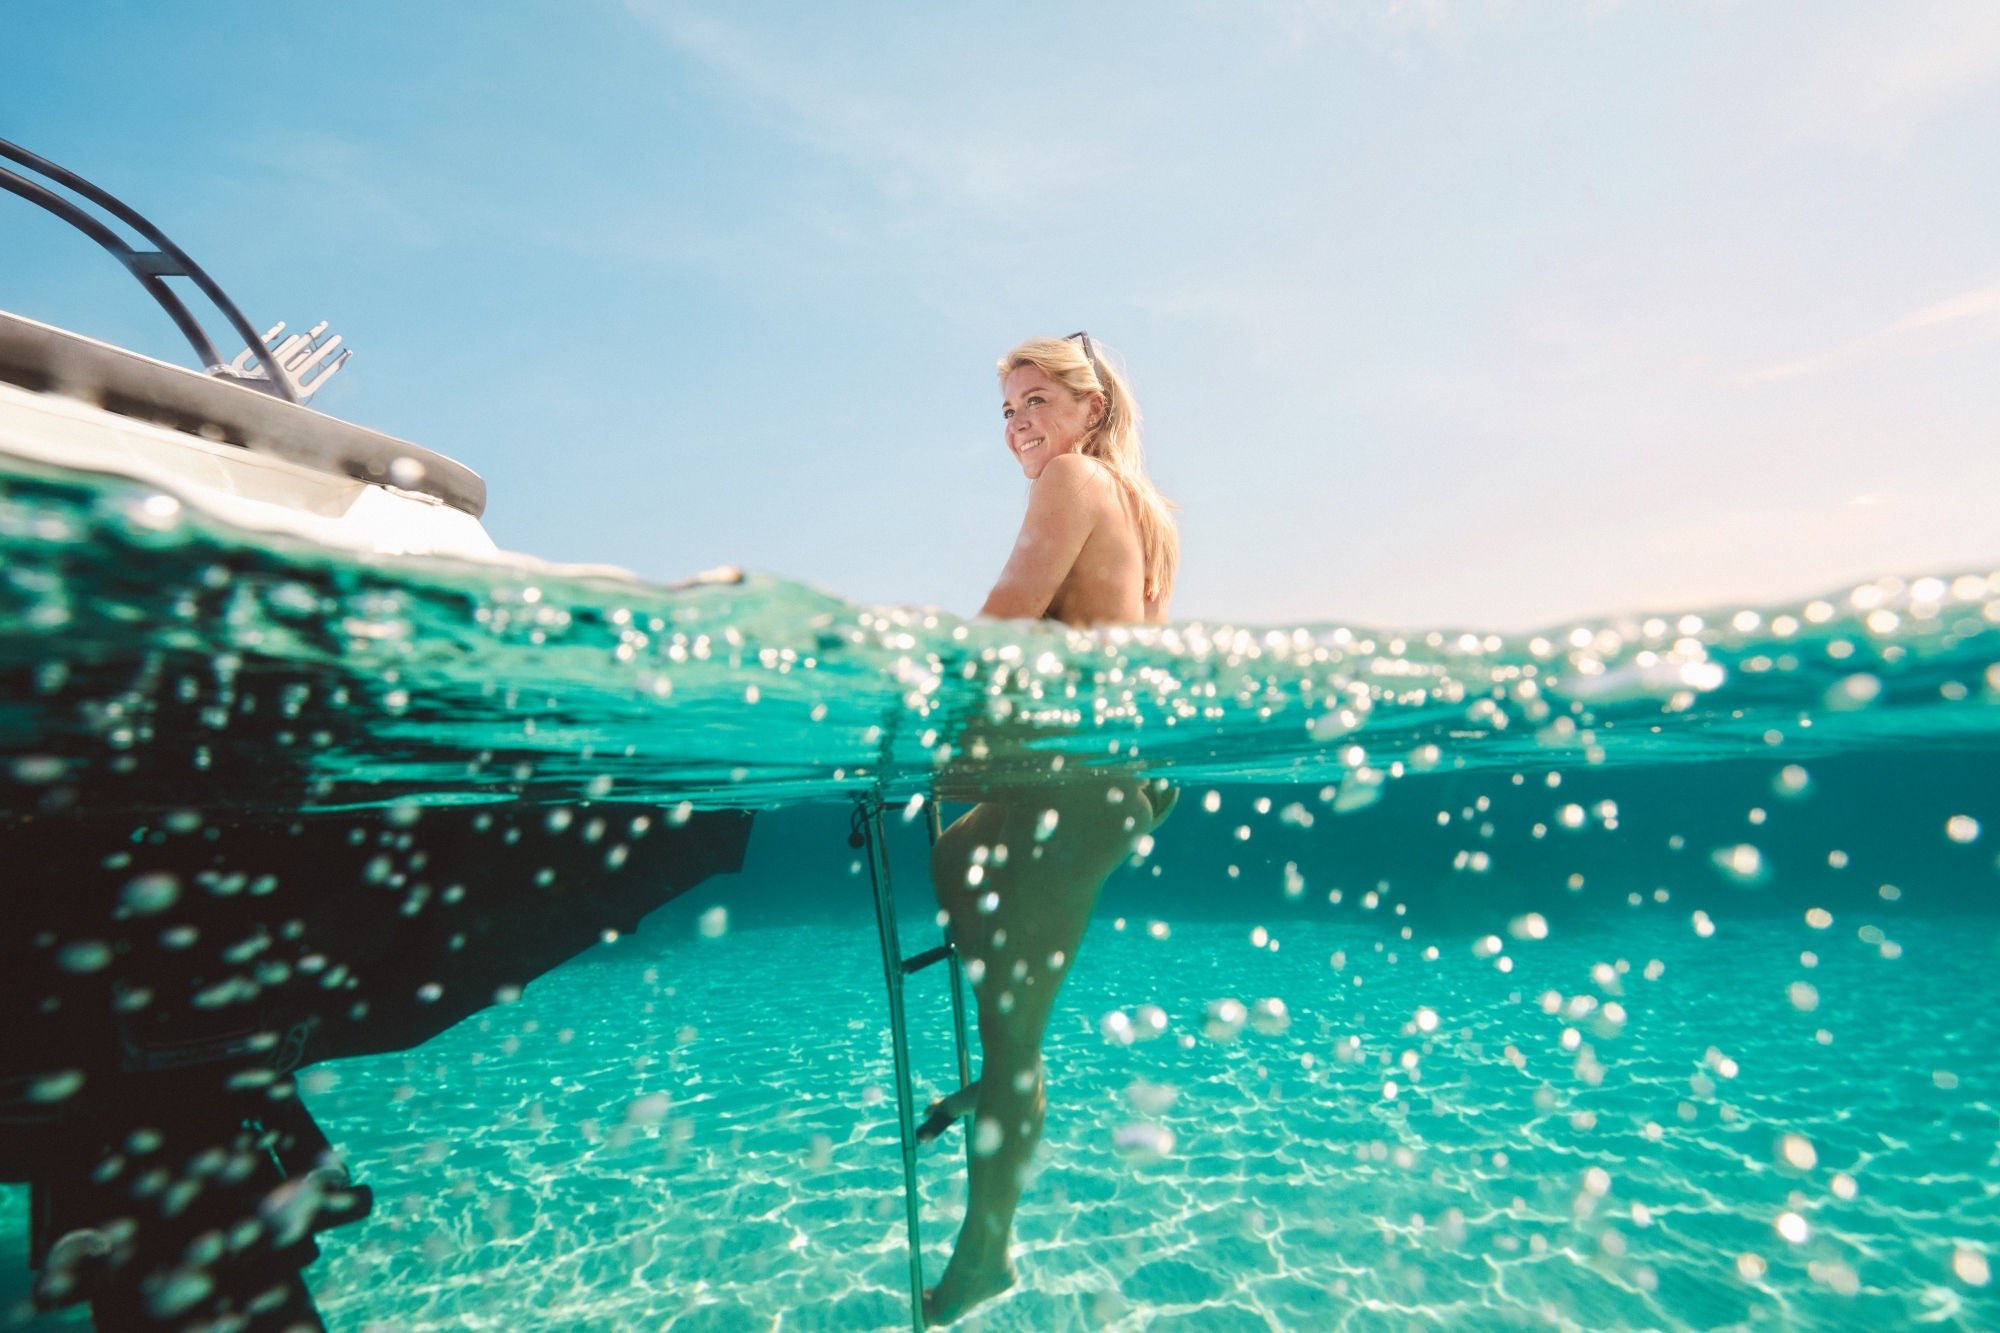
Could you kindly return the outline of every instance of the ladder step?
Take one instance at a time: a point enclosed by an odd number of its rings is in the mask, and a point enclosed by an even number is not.
[[[904,975],[912,975],[950,957],[952,952],[950,944],[941,944],[930,949],[902,960],[901,968]]]

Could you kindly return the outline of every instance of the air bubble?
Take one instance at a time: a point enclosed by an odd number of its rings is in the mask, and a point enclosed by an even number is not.
[[[65,945],[57,957],[58,966],[71,973],[87,973],[101,970],[110,964],[112,956],[110,946],[102,941],[94,940],[81,940]]]
[[[1270,1036],[1280,1035],[1289,1028],[1291,1020],[1285,1003],[1277,997],[1268,997],[1256,1001],[1249,1020],[1251,1027],[1260,1034]]]
[[[162,872],[154,872],[140,875],[127,882],[121,891],[121,906],[125,912],[134,915],[152,915],[167,910],[179,899],[180,882],[174,875]]]
[[[1205,1009],[1203,1032],[1210,1039],[1223,1042],[1232,1041],[1237,1037],[1248,1016],[1248,1012],[1243,1004],[1233,999],[1222,999],[1209,1002]]]
[[[1126,1156],[1143,1159],[1158,1159],[1172,1152],[1175,1142],[1173,1132],[1164,1126],[1141,1122],[1123,1125],[1114,1130],[1113,1141],[1116,1149]]]

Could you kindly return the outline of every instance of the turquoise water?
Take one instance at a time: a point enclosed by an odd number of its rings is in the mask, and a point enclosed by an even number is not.
[[[1993,968],[2000,959],[2000,575],[1978,569],[1828,588],[1791,603],[1588,619],[1517,637],[1325,624],[1077,634],[858,605],[776,578],[669,588],[432,562],[359,560],[228,533],[122,485],[45,473],[0,476],[0,789],[11,812],[105,803],[160,825],[191,788],[247,808],[386,810],[420,836],[427,810],[470,803],[535,811],[572,838],[624,803],[760,810],[743,874],[715,879],[415,1051],[314,1065],[300,1079],[308,1105],[378,1201],[372,1219],[326,1233],[309,1281],[333,1329],[862,1329],[907,1326],[903,1219],[882,983],[867,884],[845,839],[850,800],[874,792],[898,808],[944,773],[953,783],[1118,765],[1174,777],[1187,794],[1153,847],[1109,883],[1051,1032],[1049,1137],[1019,1220],[1021,1284],[964,1328],[1991,1327],[2000,1324],[2000,1099]],[[924,1157],[928,1261],[938,1271],[964,1199],[957,1131]],[[24,1190],[0,1191],[0,1316],[36,1328],[23,1307]],[[919,824],[893,819],[908,949],[931,938]],[[939,1091],[950,1065],[941,982],[913,982],[920,1082]]]

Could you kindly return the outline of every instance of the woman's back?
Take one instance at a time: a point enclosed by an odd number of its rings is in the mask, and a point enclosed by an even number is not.
[[[1044,616],[1082,629],[1105,623],[1158,623],[1166,620],[1166,599],[1146,597],[1146,557],[1129,493],[1107,466],[1093,459],[1076,455],[1075,466],[1087,476],[1082,490],[1089,507],[1090,530]]]

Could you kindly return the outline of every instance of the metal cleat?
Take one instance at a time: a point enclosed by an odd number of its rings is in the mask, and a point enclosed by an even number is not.
[[[341,350],[342,337],[338,335],[323,338],[328,327],[328,321],[321,321],[309,330],[280,338],[287,325],[281,321],[265,332],[262,341],[271,361],[291,387],[296,401],[305,403],[336,374],[352,355],[352,349]],[[242,380],[256,382],[267,378],[263,367],[251,365],[258,353],[246,346],[225,368],[226,373]]]

